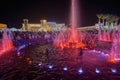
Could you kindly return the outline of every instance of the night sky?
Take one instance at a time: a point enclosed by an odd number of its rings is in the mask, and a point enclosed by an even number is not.
[[[70,0],[13,0],[1,0],[0,3],[0,23],[5,23],[9,26],[14,26],[21,27],[22,19],[26,18],[30,20],[28,21],[31,23],[39,23],[39,20],[42,19],[47,19],[48,21],[60,23],[65,23],[66,25],[69,24],[70,8]],[[120,9],[119,7],[120,3],[118,1],[120,0],[79,0],[80,13],[81,13],[79,18],[81,19],[80,26],[89,26],[94,25],[97,21],[97,19],[96,14],[103,13],[107,14],[108,13],[115,15],[120,16]]]

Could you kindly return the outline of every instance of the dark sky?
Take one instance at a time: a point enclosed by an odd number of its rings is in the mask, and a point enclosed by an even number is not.
[[[0,23],[5,23],[9,25],[13,25],[21,27],[22,19],[27,18],[28,18],[30,23],[39,23],[39,20],[42,19],[47,19],[49,21],[54,21],[58,23],[64,23],[68,24],[69,23],[70,9],[70,0],[13,0],[1,0],[0,3]],[[103,13],[109,13],[115,15],[120,16],[120,9],[119,7],[120,3],[118,1],[120,0],[79,0],[80,12],[81,13],[79,19],[80,17],[81,21],[80,26],[87,26],[94,25],[97,21],[97,19],[96,14]]]

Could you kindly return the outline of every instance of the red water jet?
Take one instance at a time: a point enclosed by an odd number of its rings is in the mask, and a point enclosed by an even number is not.
[[[82,42],[83,38],[83,37],[80,30],[77,29],[78,25],[78,19],[77,21],[78,17],[78,11],[77,13],[78,9],[78,4],[77,6],[78,1],[76,0],[71,0],[71,20],[70,18],[71,28],[70,29],[60,33],[58,37],[56,42],[55,43],[56,46],[62,48],[84,48],[85,46],[86,45]]]

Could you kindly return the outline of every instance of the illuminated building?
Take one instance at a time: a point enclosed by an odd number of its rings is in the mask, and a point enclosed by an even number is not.
[[[46,32],[53,31],[60,31],[64,29],[65,29],[65,24],[64,23],[60,24],[58,24],[55,22],[47,22],[47,20],[40,20],[40,23],[31,23],[27,22],[30,20],[26,19],[23,19],[22,28],[21,27],[20,31],[28,31],[32,32],[30,31],[35,32],[42,31]]]
[[[4,28],[8,26],[5,24],[0,23],[0,31],[3,31]]]

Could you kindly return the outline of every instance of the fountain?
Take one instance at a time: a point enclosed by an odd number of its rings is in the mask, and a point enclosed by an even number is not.
[[[114,33],[114,37],[111,51],[110,56],[110,60],[113,62],[120,60],[120,26],[118,26],[118,32]]]
[[[83,41],[83,37],[80,30],[77,29],[77,25],[78,27],[77,22],[78,22],[77,17],[78,17],[77,14],[78,16],[77,11],[77,2],[78,4],[77,0],[71,0],[71,17],[70,22],[71,20],[70,24],[71,22],[71,28],[68,28],[70,29],[62,32],[61,32],[57,38],[57,41],[55,42],[55,46],[59,47],[63,49],[64,48],[84,48],[85,46],[85,44],[81,41]]]
[[[107,42],[111,42],[112,40],[111,36],[110,31],[106,30],[103,31],[99,30],[98,33],[98,40]]]
[[[115,61],[120,60],[120,42],[116,39],[114,39],[112,46],[111,52],[110,55],[110,61],[113,62],[117,62]]]
[[[2,46],[0,52],[1,55],[2,53],[7,51],[13,48],[13,44],[11,40],[11,36],[10,38],[11,33],[6,27],[3,32],[2,42]]]

